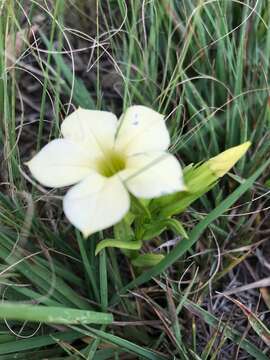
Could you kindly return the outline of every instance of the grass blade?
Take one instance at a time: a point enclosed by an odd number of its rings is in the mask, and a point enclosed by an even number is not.
[[[143,357],[144,359],[155,360],[163,360],[168,358],[163,355],[158,354],[153,351],[144,348],[133,343],[132,342],[111,334],[102,331],[87,327],[87,330],[83,330],[75,328],[73,329],[83,332],[85,335],[97,337],[126,350],[131,353]]]
[[[0,319],[13,320],[24,321],[39,322],[59,324],[87,324],[91,323],[98,324],[107,324],[112,323],[113,317],[111,314],[92,311],[83,310],[61,307],[50,307],[35,305],[21,304],[9,302],[3,302],[0,306]]]
[[[73,331],[67,332],[58,332],[48,335],[33,337],[29,339],[22,339],[18,341],[17,339],[14,341],[9,341],[8,343],[0,344],[0,355],[9,354],[16,354],[22,352],[20,351],[25,351],[29,350],[36,349],[46,346],[57,343],[59,341],[69,341],[71,342],[81,337],[80,333]]]

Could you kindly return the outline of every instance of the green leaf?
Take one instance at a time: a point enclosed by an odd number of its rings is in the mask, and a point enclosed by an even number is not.
[[[132,264],[137,267],[149,267],[157,265],[163,258],[164,260],[164,255],[160,254],[146,253],[148,254],[144,254],[140,255],[134,259],[132,260]]]
[[[175,233],[185,238],[189,238],[181,222],[175,219],[162,219],[164,220],[157,221],[153,223],[145,225],[145,231],[143,234],[143,240],[149,240],[154,238],[155,237],[160,235],[163,231],[167,229],[167,228],[172,230]]]
[[[0,319],[26,321],[47,323],[60,324],[87,324],[91,323],[98,324],[109,324],[113,322],[113,317],[111,314],[70,308],[60,307],[51,307],[36,305],[21,304],[16,302],[2,302],[0,305]]]
[[[167,228],[171,229],[173,232],[183,237],[184,238],[188,239],[188,235],[185,230],[181,222],[175,219],[168,219],[164,220],[165,224],[166,224]]]
[[[141,248],[142,244],[142,242],[140,241],[123,241],[112,239],[106,239],[102,241],[98,243],[98,244],[95,251],[95,255],[96,255],[103,249],[109,247],[114,247],[122,249],[133,250],[138,250]]]
[[[164,223],[164,221],[160,221],[154,223],[148,224],[144,226],[145,229],[142,236],[142,240],[150,240],[158,236],[164,231],[166,230],[166,226]]]

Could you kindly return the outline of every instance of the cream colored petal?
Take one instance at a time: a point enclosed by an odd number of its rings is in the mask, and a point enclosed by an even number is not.
[[[61,126],[61,131],[64,137],[78,143],[82,146],[86,146],[90,151],[92,157],[95,158],[100,157],[105,152],[113,147],[117,125],[117,117],[112,113],[104,111],[90,110],[79,108],[64,120]]]
[[[33,159],[26,163],[28,166],[34,178],[38,180],[42,185],[50,187],[60,187],[75,184],[84,178],[92,172],[91,165],[91,158],[87,152],[83,148],[69,140],[63,139],[57,139],[50,142],[35,155]]]
[[[183,190],[185,189],[181,167],[177,159],[171,154],[163,152],[151,152],[153,153],[148,153],[131,156],[128,159],[126,165],[126,170],[121,171],[120,175],[128,189],[134,196],[141,198],[153,198]]]
[[[97,231],[99,231],[109,227],[120,221],[128,211],[130,206],[130,202],[129,195],[127,191],[117,175],[109,178],[104,177],[98,174],[92,174],[86,179],[76,185],[68,191],[64,198],[63,205],[65,214],[71,223],[82,232],[85,237]]]
[[[162,151],[168,149],[170,142],[170,137],[164,120],[164,116],[149,108],[144,106],[130,106],[119,121],[119,126],[116,138],[116,150],[123,151],[128,155],[151,151]]]

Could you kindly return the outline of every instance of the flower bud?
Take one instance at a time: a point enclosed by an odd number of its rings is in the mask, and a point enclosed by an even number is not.
[[[249,141],[237,146],[229,149],[201,164],[194,165],[192,164],[184,169],[184,182],[188,191],[178,192],[152,201],[152,209],[158,212],[160,217],[168,217],[182,212],[192,203],[208,191],[215,185],[219,178],[225,175],[247,151],[251,144]]]
[[[217,177],[221,177],[227,173],[235,164],[246,152],[250,146],[252,142],[248,141],[238,146],[233,147],[212,158],[208,161],[207,162],[209,167],[214,173]]]

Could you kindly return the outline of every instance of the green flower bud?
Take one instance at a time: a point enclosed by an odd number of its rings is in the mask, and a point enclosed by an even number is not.
[[[201,164],[194,165],[192,164],[184,169],[184,182],[187,188],[187,191],[180,192],[173,194],[154,200],[151,205],[152,211],[157,212],[159,217],[168,217],[182,212],[192,203],[212,188],[216,184],[220,177],[225,175],[247,151],[251,144],[249,141],[237,146],[229,149]]]
[[[237,146],[233,147],[212,158],[208,161],[207,162],[210,169],[214,172],[217,177],[221,177],[227,173],[235,164],[246,152],[252,143],[249,141]]]

